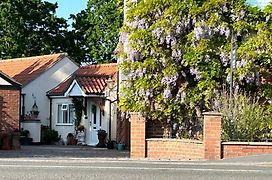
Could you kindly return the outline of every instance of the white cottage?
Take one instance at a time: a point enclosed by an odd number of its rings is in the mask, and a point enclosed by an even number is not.
[[[63,82],[48,92],[47,94],[50,99],[51,104],[50,108],[51,112],[50,120],[52,129],[57,130],[60,135],[65,139],[69,133],[75,134],[76,127],[75,126],[76,117],[75,112],[75,101],[80,102],[82,109],[82,115],[80,118],[80,124],[84,126],[85,132],[85,143],[92,146],[96,145],[98,141],[97,131],[101,129],[105,130],[108,136],[107,138],[111,140],[116,140],[117,118],[117,110],[118,88],[117,84],[118,78],[118,68],[116,63],[111,63],[109,64],[104,64],[84,66],[79,68],[75,73]]]
[[[33,142],[40,142],[40,126],[38,122],[42,125],[49,126],[50,124],[50,107],[50,101],[46,95],[46,92],[55,87],[70,76],[72,74],[79,68],[78,65],[69,58],[66,53],[60,53],[56,54],[31,57],[21,58],[2,60],[0,62],[0,70],[21,84],[22,84],[21,97],[21,122],[24,122],[26,116],[30,113],[35,102],[38,107],[39,113],[38,120],[34,121],[36,124],[36,126],[29,126],[29,123],[25,123],[26,127],[22,126],[24,128],[30,130],[30,137],[33,138]]]

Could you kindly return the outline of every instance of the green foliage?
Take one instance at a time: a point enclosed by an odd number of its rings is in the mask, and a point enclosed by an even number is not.
[[[43,142],[46,144],[51,144],[55,142],[58,142],[59,140],[59,135],[57,131],[53,129],[46,129],[43,135]]]
[[[82,131],[84,131],[84,126],[81,124],[77,126],[77,130]]]
[[[266,78],[270,76],[268,69],[272,62],[270,49],[272,41],[270,30],[271,21],[268,16],[272,11],[253,8],[247,5],[244,0],[231,1],[225,0],[209,0],[205,1],[183,0],[141,0],[128,2],[126,21],[123,30],[123,34],[126,38],[122,41],[124,51],[120,53],[122,71],[126,77],[126,81],[123,85],[120,106],[122,111],[134,111],[139,112],[151,119],[182,121],[182,116],[198,115],[204,110],[211,110],[212,100],[216,93],[224,88],[229,88],[230,70],[231,39],[233,39],[233,46],[237,49],[234,79],[234,86],[248,92],[258,92],[262,97],[269,98],[270,87],[267,82],[260,84],[260,77]]]
[[[75,113],[76,118],[75,121],[75,127],[78,127],[80,125],[83,111],[84,111],[83,99],[81,98],[73,98],[72,101]]]
[[[96,63],[107,62],[111,62],[116,61],[113,54],[118,42],[119,29],[121,28],[123,21],[123,0],[88,0],[88,7],[87,11],[88,17],[88,30],[87,34],[88,38],[88,49],[90,56],[91,61]]]
[[[46,54],[50,54],[53,52],[60,52],[66,50],[66,41],[65,36],[67,29],[67,24],[65,19],[56,17],[55,13],[56,13],[57,4],[53,4],[48,2],[43,2],[40,0],[1,0],[0,5],[0,59],[5,59],[10,58],[32,56]]]
[[[73,21],[72,26],[72,31],[71,29],[68,33],[67,31],[66,39],[69,41],[69,45],[67,51],[70,57],[71,56],[77,63],[84,62],[91,62],[95,60],[92,60],[89,52],[89,48],[87,40],[88,36],[87,32],[90,26],[90,24],[88,21],[88,15],[86,11],[87,10],[82,10],[81,12],[75,15],[71,13],[70,17]]]
[[[225,93],[219,96],[216,101],[216,105],[215,109],[222,113],[222,123],[223,128],[222,135],[222,139],[225,141],[235,140],[242,141],[264,141],[272,138],[272,122],[271,105],[266,105],[251,97],[251,98],[244,94],[236,92],[232,99]]]
[[[21,130],[20,132],[20,136],[22,136],[28,138],[30,133],[29,130]]]

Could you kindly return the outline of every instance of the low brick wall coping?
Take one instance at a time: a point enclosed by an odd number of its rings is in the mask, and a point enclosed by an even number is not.
[[[272,142],[222,142],[222,145],[244,145],[259,146],[272,146]]]
[[[210,111],[212,112],[206,112],[202,113],[203,115],[208,116],[222,116],[222,113],[216,112]]]
[[[145,140],[148,141],[163,141],[178,142],[190,143],[199,144],[203,144],[203,142],[198,140],[183,139],[177,139],[163,138],[149,138]]]

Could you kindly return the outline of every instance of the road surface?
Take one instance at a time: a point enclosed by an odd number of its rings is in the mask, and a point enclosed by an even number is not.
[[[222,180],[229,179],[243,179],[247,180],[254,179],[272,179],[272,162],[267,160],[263,161],[230,160],[224,161],[161,161],[139,160],[122,159],[86,158],[56,158],[0,158],[0,180],[13,180],[17,179],[30,180],[52,180],[83,179],[116,180],[123,180],[127,179],[146,180],[177,180],[184,179],[188,180],[193,179],[195,180],[200,179],[218,179]]]

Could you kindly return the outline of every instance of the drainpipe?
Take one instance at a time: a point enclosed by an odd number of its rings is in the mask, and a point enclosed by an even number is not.
[[[51,130],[52,128],[52,98],[51,98],[48,96],[50,102],[49,113],[49,126]]]
[[[19,131],[21,128],[21,122],[24,121],[25,108],[24,105],[24,98],[25,94],[22,93],[22,89],[20,87],[20,100],[19,104],[20,102],[19,109]]]
[[[25,115],[25,96],[26,94],[25,93],[21,93],[21,91],[20,89],[21,98],[20,98],[22,102],[20,102],[20,107],[22,106],[22,110],[21,107],[20,109],[21,113],[20,111],[21,116],[20,120],[21,118],[21,122],[24,121]]]

